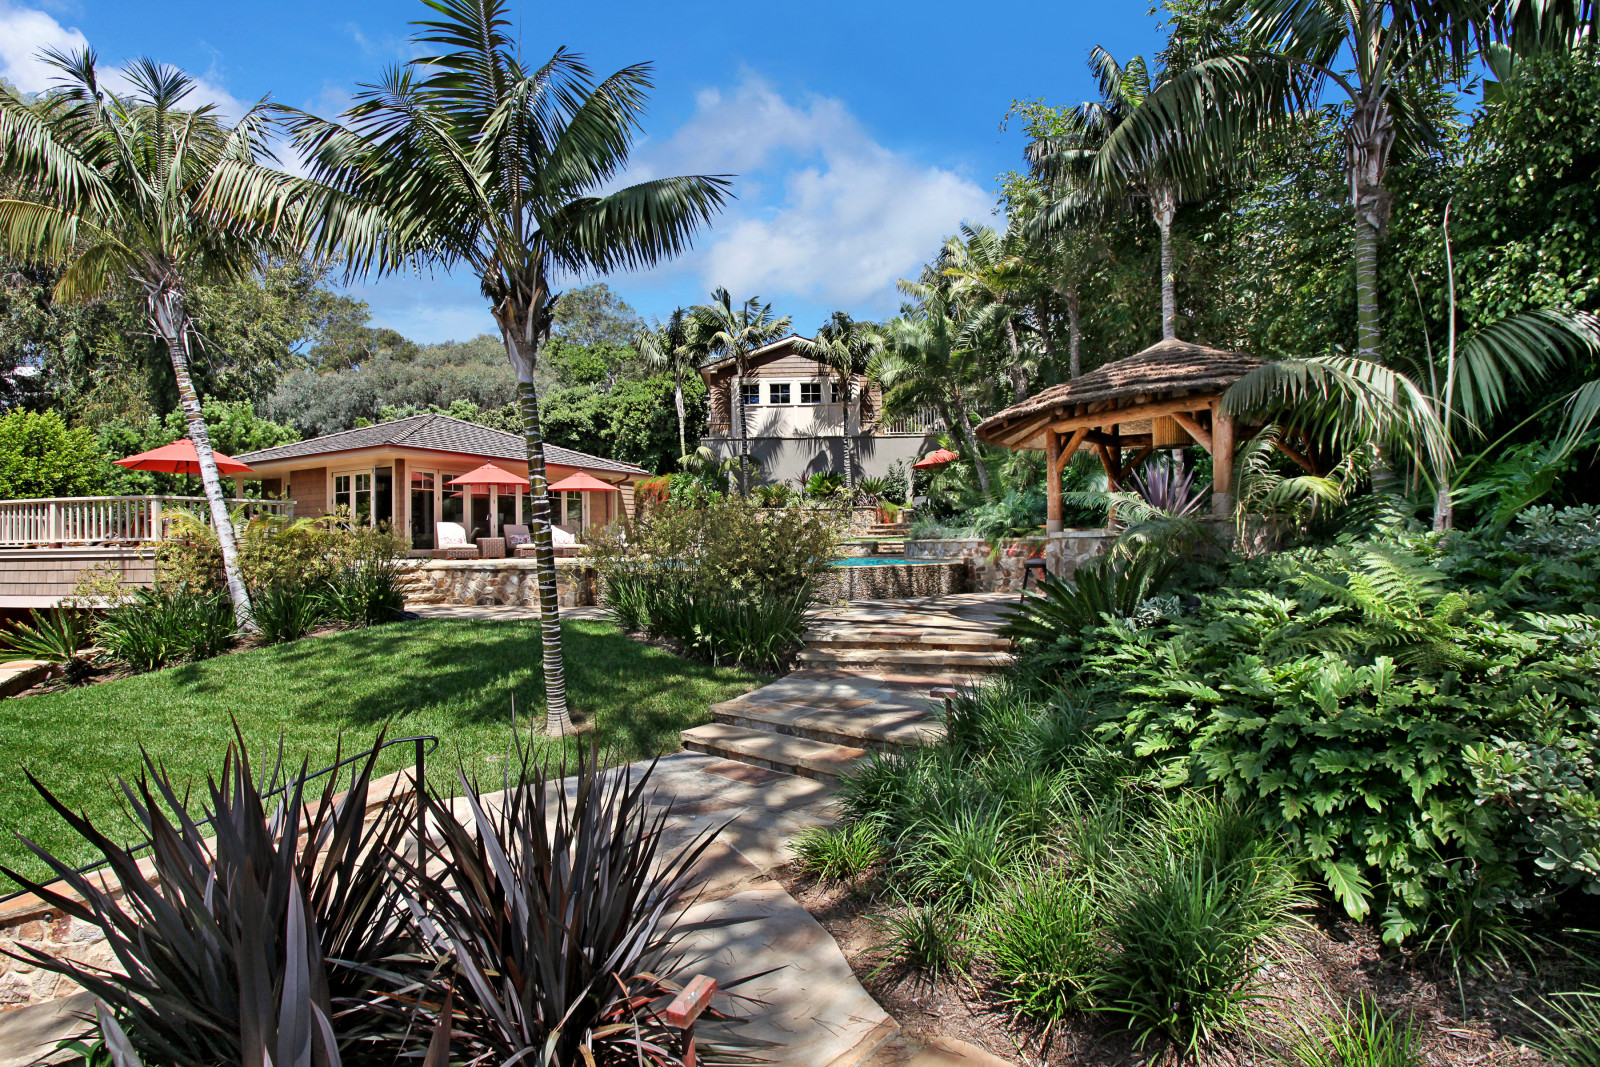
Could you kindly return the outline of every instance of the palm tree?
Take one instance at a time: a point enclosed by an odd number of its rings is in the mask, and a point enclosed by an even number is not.
[[[741,492],[749,492],[749,437],[743,393],[745,379],[749,372],[748,357],[758,349],[784,336],[791,328],[790,316],[773,317],[771,303],[761,303],[760,297],[752,297],[736,308],[727,289],[719,286],[713,291],[711,301],[693,308],[697,338],[708,353],[734,359],[736,371],[730,395],[740,440]]]
[[[688,455],[686,443],[686,410],[682,383],[691,374],[697,372],[707,356],[705,345],[695,330],[690,312],[679,306],[673,310],[664,323],[653,316],[648,328],[641,330],[636,340],[640,354],[649,364],[661,368],[672,377],[674,388],[674,402],[677,415],[680,457]]]
[[[1084,103],[1066,112],[1064,134],[1035,141],[1027,152],[1035,173],[1055,192],[1055,200],[1041,218],[1049,230],[1079,223],[1113,203],[1144,200],[1159,233],[1162,337],[1167,340],[1176,337],[1175,257],[1172,234],[1178,206],[1203,194],[1204,175],[1182,164],[1168,143],[1108,167],[1100,158],[1107,146],[1116,143],[1117,133],[1143,111],[1165,84],[1165,77],[1152,77],[1145,58],[1137,55],[1124,66],[1102,47],[1091,50],[1090,66],[1099,86],[1101,99]]]
[[[978,335],[997,329],[1006,341],[1009,358],[1005,368],[1012,382],[1013,402],[1022,402],[1028,395],[1029,367],[1018,336],[1018,325],[1028,328],[1027,308],[1041,284],[1031,262],[1021,255],[1021,238],[1014,223],[1004,235],[990,226],[962,224],[960,235],[947,240],[938,257],[942,273],[953,280],[953,296],[967,311],[965,344],[978,344]]]
[[[819,328],[814,340],[796,339],[796,349],[800,354],[824,364],[829,368],[845,400],[841,415],[841,440],[846,488],[853,490],[856,484],[854,441],[849,423],[851,416],[858,412],[858,382],[864,378],[884,351],[884,338],[881,330],[873,323],[856,321],[847,312],[835,311],[826,323]]]
[[[982,377],[979,353],[961,343],[962,325],[952,315],[947,293],[934,286],[902,281],[901,288],[919,297],[917,303],[904,307],[900,316],[885,325],[886,349],[872,375],[885,388],[884,409],[891,413],[931,406],[937,409],[953,432],[958,434],[967,457],[971,459],[984,499],[993,499],[989,478],[972,428],[966,392],[975,378]]]
[[[535,70],[522,66],[518,42],[507,34],[506,0],[426,0],[442,17],[421,23],[417,42],[451,50],[389,69],[380,84],[364,87],[342,125],[296,112],[296,143],[306,152],[315,178],[337,193],[316,206],[324,243],[342,248],[356,269],[391,269],[404,264],[469,266],[478,277],[516,378],[528,457],[532,536],[536,549],[548,732],[560,735],[573,729],[566,700],[547,480],[535,373],[540,347],[549,335],[556,298],[551,271],[603,273],[645,267],[680,253],[723,203],[729,183],[724,177],[696,176],[662,178],[603,192],[625,166],[651,81],[647,64],[628,67],[597,83],[581,57],[562,48]]]
[[[1381,335],[1377,266],[1378,244],[1388,224],[1392,198],[1384,183],[1394,147],[1421,147],[1438,141],[1422,94],[1463,70],[1504,5],[1458,0],[1234,0],[1227,13],[1241,20],[1243,54],[1209,57],[1168,78],[1106,136],[1093,164],[1092,179],[1101,183],[1137,180],[1155,159],[1180,158],[1191,177],[1235,165],[1253,134],[1320,104],[1330,94],[1343,95],[1347,175],[1353,209],[1358,355],[1369,361],[1380,359]]]
[[[143,293],[150,332],[166,345],[217,540],[239,630],[255,628],[235,538],[202,407],[189,370],[199,337],[186,302],[189,287],[243,278],[258,268],[264,256],[292,251],[289,229],[258,221],[268,205],[280,203],[293,180],[266,166],[271,115],[264,102],[252,108],[232,129],[220,122],[211,104],[184,108],[197,83],[181,71],[140,58],[124,71],[131,89],[125,94],[110,92],[98,80],[96,54],[88,49],[70,54],[47,49],[42,58],[62,72],[57,86],[32,105],[0,92],[0,176],[14,187],[13,198],[0,200],[0,249],[19,259],[63,265],[53,296],[60,301],[92,301],[124,280]]]

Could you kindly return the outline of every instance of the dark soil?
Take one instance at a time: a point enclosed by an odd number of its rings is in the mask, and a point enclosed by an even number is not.
[[[1422,958],[1382,945],[1374,929],[1336,914],[1307,915],[1262,964],[1263,999],[1250,1024],[1201,1054],[1199,1063],[1263,1067],[1296,1063],[1292,1049],[1304,1026],[1315,1028],[1367,994],[1387,1013],[1410,1019],[1419,1032],[1423,1064],[1445,1067],[1549,1063],[1523,1042],[1536,1034],[1543,998],[1553,992],[1587,988],[1600,982],[1595,966],[1554,949],[1529,963],[1520,958],[1464,978],[1459,986],[1449,962]],[[981,972],[936,980],[882,964],[880,921],[898,906],[870,884],[823,884],[786,867],[777,878],[837,941],[861,983],[901,1025],[904,1036],[917,1046],[936,1035],[963,1040],[1023,1066],[1123,1067],[1174,1063],[1173,1051],[1154,1047],[1139,1049],[1103,1017],[1075,1016],[1051,1029],[1017,1017],[1004,1005],[1003,992]]]

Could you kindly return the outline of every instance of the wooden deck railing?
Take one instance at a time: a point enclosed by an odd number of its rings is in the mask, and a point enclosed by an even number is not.
[[[59,544],[82,544],[162,541],[166,531],[165,512],[187,509],[209,522],[209,509],[204,497],[145,495],[8,500],[0,501],[0,546],[8,547]],[[229,509],[244,505],[248,514],[273,513],[293,518],[294,501],[229,498]]]

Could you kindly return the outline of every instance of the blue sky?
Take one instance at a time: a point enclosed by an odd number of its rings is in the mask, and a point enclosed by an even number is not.
[[[1093,93],[1084,59],[1092,45],[1104,45],[1120,58],[1159,47],[1158,25],[1145,0],[1014,2],[1001,8],[942,0],[919,3],[829,2],[747,5],[607,0],[553,5],[513,0],[528,54],[547,54],[560,44],[579,50],[602,74],[641,60],[655,64],[656,90],[635,159],[636,174],[734,173],[738,198],[686,256],[645,274],[606,279],[646,316],[704,299],[712,286],[724,283],[738,299],[759,293],[807,334],[836,307],[863,318],[895,310],[894,279],[913,272],[962,221],[993,221],[995,176],[1020,164],[1022,136],[998,127],[1012,98],[1075,102]],[[179,65],[202,79],[204,94],[234,113],[263,95],[332,116],[344,107],[358,84],[412,55],[409,22],[427,12],[418,0],[209,0],[0,0],[0,73],[26,90],[44,89],[49,74],[30,58],[42,46],[92,45],[109,66],[143,55]],[[351,290],[372,305],[374,321],[426,342],[469,337],[492,326],[470,278],[392,277]]]

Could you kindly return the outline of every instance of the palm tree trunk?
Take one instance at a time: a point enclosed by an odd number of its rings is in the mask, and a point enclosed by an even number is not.
[[[847,490],[853,490],[855,483],[854,471],[855,467],[854,444],[850,423],[851,415],[857,411],[857,395],[855,377],[852,373],[847,378],[845,391],[846,403],[842,416],[842,451],[844,467],[845,483]]]
[[[1069,370],[1070,378],[1074,379],[1082,375],[1081,360],[1082,328],[1080,298],[1077,289],[1072,289],[1066,295],[1069,324]]]
[[[674,377],[674,398],[678,427],[678,434],[680,446],[679,453],[680,457],[687,455],[686,442],[686,411],[681,377]]]
[[[1027,398],[1028,386],[1027,372],[1023,364],[1014,324],[1008,313],[1004,321],[1006,334],[1011,357],[1010,376],[1013,388],[1013,403],[1019,403]]]
[[[180,292],[166,283],[147,287],[147,306],[155,330],[167,345],[190,438],[197,456],[203,489],[222,557],[225,580],[233,606],[236,625],[240,632],[248,633],[256,630],[247,588],[243,579],[234,532],[201,405],[189,371],[189,338],[192,332]]]
[[[551,512],[537,390],[534,380],[538,346],[521,338],[502,326],[503,339],[507,354],[518,379],[518,395],[521,409],[528,467],[530,515],[525,514],[535,552],[535,573],[539,605],[546,712],[546,734],[557,737],[573,732],[574,725],[567,702]]]
[[[1043,300],[1039,300],[1035,305],[1034,312],[1037,319],[1040,338],[1045,350],[1045,355],[1052,367],[1056,365],[1057,351],[1048,313]]]
[[[1163,184],[1152,189],[1150,197],[1152,215],[1160,233],[1160,257],[1162,320],[1162,340],[1174,339],[1176,314],[1174,253],[1172,243],[1172,229],[1177,207],[1175,193]]]
[[[957,391],[953,400],[954,413],[956,417],[957,428],[969,457],[972,461],[982,494],[986,500],[992,500],[992,493],[988,473],[973,432],[964,397]]]
[[[745,373],[742,366],[734,377],[731,399],[735,406],[734,411],[738,429],[740,464],[740,490],[742,494],[749,495],[749,440],[744,399],[744,383]]]
[[[1434,532],[1445,532],[1453,529],[1454,523],[1452,488],[1448,479],[1442,479],[1439,484],[1437,490],[1433,526]]]
[[[1357,309],[1357,349],[1362,358],[1379,361],[1381,353],[1381,327],[1378,297],[1378,244],[1387,226],[1392,198],[1384,186],[1388,158],[1394,139],[1393,119],[1383,101],[1367,99],[1358,103],[1353,112],[1346,134],[1347,165],[1355,220],[1354,250]]]

